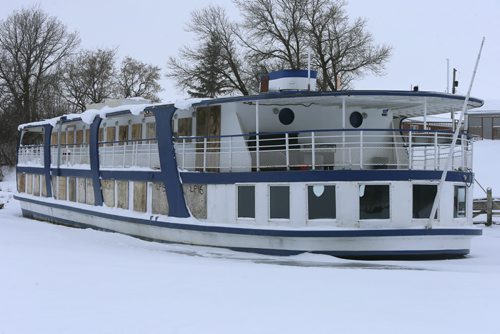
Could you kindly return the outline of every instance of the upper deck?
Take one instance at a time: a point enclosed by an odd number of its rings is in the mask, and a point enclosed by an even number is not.
[[[375,91],[343,91],[339,92],[286,92],[196,101],[177,105],[170,124],[155,124],[155,117],[146,111],[155,105],[124,106],[87,111],[79,115],[70,115],[51,120],[19,126],[24,135],[18,152],[18,166],[44,166],[44,150],[50,149],[50,167],[89,169],[91,164],[90,149],[91,140],[90,125],[97,116],[103,120],[95,134],[98,147],[98,165],[100,169],[134,168],[156,170],[160,168],[160,153],[158,148],[156,132],[168,125],[172,128],[177,167],[184,171],[213,172],[249,172],[285,170],[392,169],[443,170],[447,155],[453,155],[451,170],[470,170],[472,166],[472,144],[466,134],[462,134],[454,151],[450,152],[452,133],[443,131],[413,130],[402,130],[400,124],[405,117],[454,111],[462,109],[465,98],[461,96],[429,92]],[[42,133],[47,128],[51,129],[50,144],[45,146]],[[482,100],[469,99],[468,108],[482,106]]]

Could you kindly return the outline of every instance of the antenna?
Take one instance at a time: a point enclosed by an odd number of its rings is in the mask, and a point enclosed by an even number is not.
[[[310,80],[311,72],[310,74],[311,70],[310,71],[311,63],[311,55],[310,48],[308,48],[308,79],[307,90],[310,91]]]
[[[449,93],[449,58],[446,59],[447,69],[447,76],[446,80],[447,84],[446,89],[446,93]]]

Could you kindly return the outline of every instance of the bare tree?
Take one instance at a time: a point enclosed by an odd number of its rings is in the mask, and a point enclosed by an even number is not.
[[[57,65],[72,53],[79,44],[79,39],[77,33],[69,33],[64,25],[54,17],[49,16],[38,8],[24,9],[16,12],[0,23],[0,80],[4,82],[8,92],[12,97],[15,107],[22,116],[22,121],[27,122],[39,119],[38,105],[45,89],[50,85],[49,80],[52,71],[56,69]]]
[[[126,57],[122,62],[117,84],[119,92],[119,95],[125,98],[132,97],[143,97],[157,103],[159,100],[157,93],[161,91],[161,87],[158,82],[160,78],[160,68],[157,66],[149,65],[134,59],[130,57]]]
[[[252,89],[251,85],[253,80],[251,69],[245,65],[238,39],[238,27],[235,23],[230,21],[224,9],[216,6],[209,6],[193,12],[187,30],[195,34],[198,44],[196,48],[186,47],[182,48],[178,58],[171,57],[168,61],[168,68],[167,77],[174,78],[181,87],[190,90],[192,95],[198,95],[215,96],[223,94],[228,94],[236,91],[247,96]]]
[[[61,79],[63,83],[62,88],[63,94],[69,103],[78,111],[84,111],[88,103],[101,103],[107,98],[113,97],[116,89],[116,85],[115,78],[116,74],[115,63],[115,56],[116,50],[111,50],[99,49],[94,51],[90,50],[83,51],[78,54],[67,61],[61,69],[62,73]]]
[[[303,68],[307,63],[307,29],[305,17],[305,12],[307,0],[234,0],[240,11],[244,19],[241,26],[244,33],[240,35],[240,39],[249,51],[249,56],[254,63],[258,63],[271,70],[284,68],[295,69]]]
[[[334,90],[351,88],[351,82],[366,73],[382,74],[386,61],[390,58],[392,48],[386,45],[374,45],[373,37],[366,29],[366,23],[364,19],[358,18],[351,23],[345,11],[345,1],[339,0],[335,1],[327,0],[307,0],[306,13],[308,35],[313,52],[315,66],[319,69],[320,73],[318,82],[320,90]]]
[[[312,66],[319,71],[318,86],[320,90],[333,90],[350,88],[353,81],[367,73],[382,74],[386,63],[391,53],[391,47],[384,45],[376,45],[372,36],[366,29],[366,21],[360,18],[350,21],[345,10],[345,1],[341,0],[234,0],[244,20],[240,25],[230,22],[222,9],[211,6],[193,13],[188,29],[196,34],[199,43],[196,48],[185,47],[181,50],[179,58],[170,58],[168,76],[175,78],[181,87],[191,89],[193,84],[198,88],[202,82],[212,80],[212,87],[228,87],[245,95],[256,90],[254,84],[259,74],[280,69],[302,69],[306,67],[308,50],[311,50]],[[223,61],[212,61],[216,66],[209,72],[216,75],[209,75],[201,69],[210,67],[206,51],[210,49],[208,42],[220,50],[216,58]],[[223,94],[227,91],[222,89],[213,95]]]

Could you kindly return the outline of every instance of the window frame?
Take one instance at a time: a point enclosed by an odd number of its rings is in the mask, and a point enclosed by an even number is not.
[[[392,194],[391,187],[392,183],[382,182],[377,182],[373,183],[369,182],[360,182],[359,184],[358,182],[357,193],[358,199],[357,203],[358,207],[357,214],[358,212],[358,220],[361,221],[365,222],[380,221],[389,222],[391,221],[393,216],[392,209],[393,205],[392,204]],[[389,191],[389,201],[388,199],[389,207],[389,217],[387,218],[361,218],[361,196],[359,196],[360,191],[360,187],[364,185],[365,187],[368,186],[387,186]]]
[[[246,183],[239,183],[235,184],[235,212],[236,220],[247,221],[256,221],[257,212],[256,207],[257,209],[256,192],[256,184],[250,183],[252,184]],[[239,187],[253,187],[254,189],[254,217],[240,217],[239,214]]]
[[[275,184],[268,184],[268,202],[268,221],[283,222],[290,222],[291,220],[291,189],[290,184],[286,184],[279,183]],[[275,218],[271,217],[271,188],[274,187],[287,187],[288,189],[288,218]]]
[[[439,188],[439,183],[435,182],[427,183],[422,182],[418,182],[416,183],[412,183],[411,186],[411,210],[412,220],[422,221],[423,220],[429,220],[429,217],[421,218],[415,218],[413,215],[413,207],[414,203],[413,188],[415,186],[436,186],[436,195],[437,197],[438,186]],[[434,219],[437,220],[439,219],[440,207],[440,203],[438,203],[438,204]]]
[[[308,223],[311,222],[333,222],[337,220],[337,212],[338,214],[337,205],[337,183],[319,182],[315,183],[308,183],[304,186],[306,186],[305,192],[306,206],[306,220]],[[334,204],[335,208],[335,218],[310,218],[309,205],[309,187],[312,186],[318,186],[316,185],[321,185],[326,187],[329,186],[334,186],[335,202]]]

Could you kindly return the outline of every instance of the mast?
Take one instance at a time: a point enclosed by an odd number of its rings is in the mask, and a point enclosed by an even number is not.
[[[472,87],[474,81],[478,66],[481,54],[485,39],[483,36],[478,54],[469,86],[465,100],[462,108],[457,126],[455,130],[450,148],[449,154],[438,186],[436,196],[433,204],[428,223],[427,222],[426,228],[431,229],[433,224],[434,218],[436,213],[442,190],[442,188],[446,179],[449,168],[453,157],[453,153],[463,120],[465,114],[467,110],[467,107]]]

